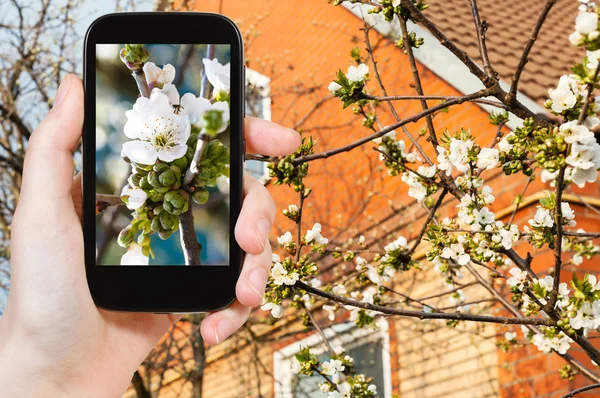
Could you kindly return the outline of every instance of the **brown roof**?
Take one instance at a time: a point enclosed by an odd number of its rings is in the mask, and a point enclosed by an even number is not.
[[[561,75],[569,72],[569,68],[584,56],[584,49],[572,46],[567,39],[573,31],[579,3],[575,0],[559,0],[550,12],[530,55],[529,60],[522,75],[519,87],[520,91],[542,105],[547,98],[548,89],[556,86]],[[509,83],[546,0],[478,0],[481,18],[486,20],[490,26],[486,34],[491,64],[505,82]],[[472,58],[481,64],[470,6],[468,0],[427,0],[430,7],[425,13],[442,31]]]

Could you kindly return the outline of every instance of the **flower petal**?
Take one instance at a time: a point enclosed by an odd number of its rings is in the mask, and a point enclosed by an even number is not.
[[[140,141],[137,140],[124,143],[120,156],[129,158],[133,162],[146,165],[151,165],[155,163],[157,158],[157,153],[153,146],[148,142]]]
[[[172,148],[164,149],[158,151],[158,158],[163,161],[170,162],[176,159],[180,158],[186,154],[187,150],[187,145],[178,145]]]

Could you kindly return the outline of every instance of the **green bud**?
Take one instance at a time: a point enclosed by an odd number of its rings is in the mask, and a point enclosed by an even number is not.
[[[223,111],[212,109],[214,110],[208,110],[204,115],[203,119],[204,123],[203,122],[204,130],[209,134],[216,134],[217,130],[221,127],[223,118]]]
[[[164,209],[168,212],[175,215],[179,215],[187,211],[189,205],[188,200],[189,194],[181,189],[176,191],[170,191],[165,194],[163,204]]]
[[[125,228],[119,233],[118,240],[118,244],[122,247],[126,248],[130,246],[134,239],[134,235],[132,230],[130,226],[129,226]]]
[[[141,176],[135,174],[131,174],[128,178],[128,182],[131,187],[136,188],[140,188],[140,184]]]
[[[119,54],[122,61],[131,71],[135,71],[141,69],[143,65],[149,58],[149,52],[144,48],[142,44],[126,44]]]
[[[138,244],[145,247],[150,245],[150,236],[144,233],[143,233],[139,235],[138,240]]]
[[[189,162],[186,156],[184,156],[180,158],[173,161],[171,165],[175,166],[179,168],[179,170],[183,170],[187,168]]]
[[[168,239],[171,235],[173,231],[169,230],[167,231],[162,231],[158,232],[158,236],[163,240],[164,240]]]
[[[203,189],[197,189],[193,194],[193,200],[198,204],[205,204],[208,200],[210,195],[208,191]]]

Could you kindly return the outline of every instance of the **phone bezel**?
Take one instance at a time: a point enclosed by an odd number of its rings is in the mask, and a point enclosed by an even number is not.
[[[228,306],[235,298],[235,286],[242,266],[243,254],[234,237],[234,227],[241,209],[243,194],[243,123],[244,113],[243,46],[240,31],[231,20],[219,14],[195,13],[152,12],[148,13],[125,13],[109,14],[99,18],[90,25],[85,37],[84,52],[85,121],[83,131],[83,184],[83,221],[86,272],[89,288],[96,305],[108,310],[151,312],[193,312],[214,311]],[[102,43],[185,44],[229,44],[231,48],[231,173],[230,200],[231,206],[230,229],[230,266],[97,266],[95,262],[96,252],[95,188],[96,138],[96,44]],[[235,140],[234,132],[239,132],[239,137]]]

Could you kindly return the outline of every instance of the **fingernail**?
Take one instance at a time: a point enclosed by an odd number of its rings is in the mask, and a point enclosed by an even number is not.
[[[268,242],[268,238],[271,226],[271,223],[265,218],[261,218],[257,221],[256,226],[256,233],[259,241],[262,247],[262,250],[264,250]]]
[[[265,269],[258,268],[250,272],[248,279],[250,288],[256,293],[258,297],[262,300],[264,292],[265,287],[267,282],[268,276]]]
[[[218,345],[222,340],[226,339],[230,334],[232,329],[232,327],[231,322],[227,319],[223,319],[218,322],[216,327],[215,330],[215,339]]]
[[[65,98],[67,93],[70,86],[71,76],[67,75],[63,80],[60,85],[57,91],[54,102],[53,107],[56,107],[61,104],[64,99]]]

